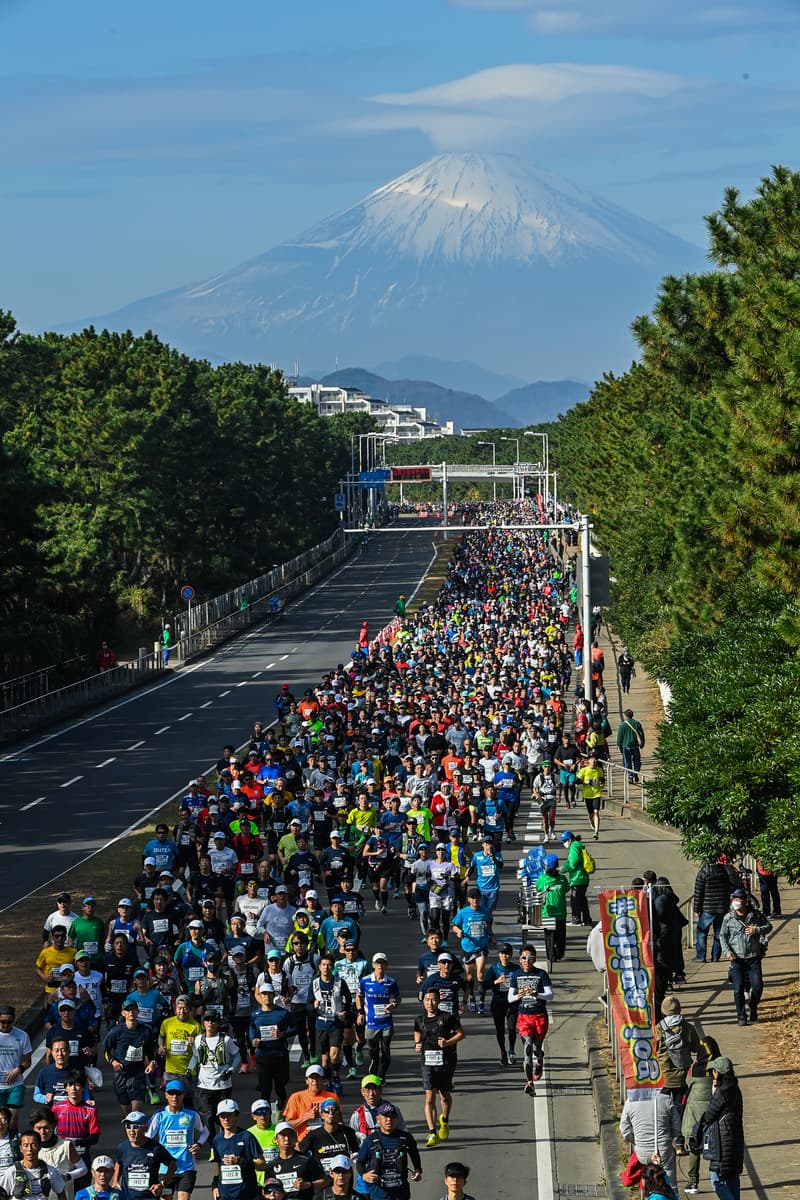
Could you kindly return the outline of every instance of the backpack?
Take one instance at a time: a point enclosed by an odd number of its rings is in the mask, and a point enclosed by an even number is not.
[[[581,854],[581,865],[584,871],[588,876],[596,872],[596,863],[593,857],[586,847],[582,845]]]
[[[663,1021],[658,1024],[664,1039],[664,1046],[671,1062],[678,1069],[685,1070],[692,1064],[691,1051],[683,1036],[683,1020],[676,1026],[668,1026]]]

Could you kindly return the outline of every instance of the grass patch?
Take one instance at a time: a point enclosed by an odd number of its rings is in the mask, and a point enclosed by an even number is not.
[[[415,613],[424,605],[434,600],[438,594],[447,577],[449,564],[460,535],[456,534],[451,534],[445,538],[440,537],[437,541],[435,558],[413,601],[408,606],[408,614]]]

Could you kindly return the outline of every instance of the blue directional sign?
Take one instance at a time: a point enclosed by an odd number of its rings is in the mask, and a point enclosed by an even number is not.
[[[391,470],[384,468],[367,471],[361,471],[359,474],[359,486],[362,488],[372,488],[370,487],[382,488],[391,477]]]
[[[341,512],[345,511],[346,507],[346,498],[345,493],[339,492],[334,495],[334,507],[336,511]]]

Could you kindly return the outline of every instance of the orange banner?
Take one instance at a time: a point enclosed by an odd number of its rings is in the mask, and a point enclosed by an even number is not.
[[[601,890],[599,897],[609,995],[619,1052],[627,1088],[648,1090],[663,1088],[663,1075],[655,1052],[654,965],[648,895],[643,889],[626,888]]]

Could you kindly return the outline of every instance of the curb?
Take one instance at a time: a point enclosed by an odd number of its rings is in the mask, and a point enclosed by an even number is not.
[[[605,808],[621,819],[630,819],[653,828],[673,830],[677,832],[676,827],[660,822],[639,807],[619,801],[613,798],[605,798]]]
[[[600,1151],[608,1200],[630,1200],[631,1193],[619,1180],[621,1167],[617,1118],[615,1114],[611,1090],[596,1028],[597,1018],[593,1018],[587,1025],[585,1039],[590,1080],[597,1121]]]

